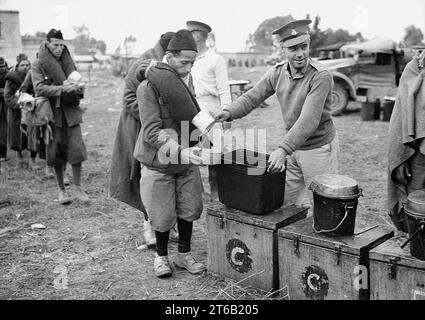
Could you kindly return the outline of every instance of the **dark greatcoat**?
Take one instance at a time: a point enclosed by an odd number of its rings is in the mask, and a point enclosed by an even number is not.
[[[18,102],[18,97],[14,96],[21,86],[25,78],[25,75],[14,70],[9,72],[6,78],[6,83],[4,91],[4,99],[8,107],[7,123],[8,125],[8,146],[11,150],[20,151],[27,149],[27,139],[26,135],[21,127],[21,111]]]
[[[123,97],[123,107],[118,126],[112,156],[111,167],[110,196],[131,206],[143,212],[147,218],[145,209],[140,196],[140,174],[141,166],[138,160],[133,157],[133,152],[141,127],[136,92],[140,83],[136,77],[136,69],[144,60],[151,59],[161,61],[166,53],[158,42],[155,47],[142,54],[141,57],[132,64],[125,79],[125,85]]]
[[[7,106],[4,100],[4,89],[6,80],[7,72],[3,73],[5,74],[0,74],[0,145],[6,147],[7,145]]]

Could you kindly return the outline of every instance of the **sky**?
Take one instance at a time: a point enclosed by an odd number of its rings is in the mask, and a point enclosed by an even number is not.
[[[298,1],[276,0],[206,0],[120,0],[116,1],[94,0],[0,0],[0,10],[16,10],[20,12],[20,34],[33,34],[37,31],[47,31],[53,28],[61,29],[66,39],[75,37],[73,26],[87,25],[92,37],[107,42],[107,53],[112,53],[123,41],[126,36],[133,35],[137,40],[133,48],[133,54],[140,53],[152,47],[162,33],[183,29],[187,20],[203,21],[211,26],[216,35],[216,47],[219,52],[227,52],[242,51],[245,47],[245,41],[250,33],[254,33],[258,26],[266,19],[290,14],[297,19],[302,19],[308,14],[312,17],[319,15],[321,19],[320,28],[345,29],[352,33],[361,32],[366,38],[383,37],[390,38],[398,42],[403,38],[406,27],[413,24],[425,31],[425,0],[368,0],[308,0]]]

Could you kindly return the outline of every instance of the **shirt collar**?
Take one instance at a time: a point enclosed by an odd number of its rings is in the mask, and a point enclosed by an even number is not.
[[[289,60],[286,64],[285,69],[286,74],[290,77],[289,78],[296,80],[294,79],[300,79],[304,77],[305,73],[306,73],[311,61],[309,57],[308,60],[308,61],[305,67],[302,69],[298,71],[297,71],[295,75],[292,75],[290,71]]]
[[[205,57],[209,54],[211,49],[209,47],[205,52],[199,55],[198,53],[196,60],[198,60]]]

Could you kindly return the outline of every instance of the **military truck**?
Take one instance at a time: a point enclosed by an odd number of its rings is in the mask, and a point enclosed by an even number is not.
[[[327,55],[321,54],[319,58],[315,58],[330,70],[333,75],[334,81],[334,88],[332,94],[332,110],[333,115],[340,115],[347,107],[349,101],[364,100],[369,99],[372,91],[377,88],[397,88],[398,86],[400,77],[406,65],[414,56],[419,48],[398,48],[395,42],[390,39],[377,38],[367,41],[350,43],[342,45],[339,49],[340,54],[337,59],[329,59]]]

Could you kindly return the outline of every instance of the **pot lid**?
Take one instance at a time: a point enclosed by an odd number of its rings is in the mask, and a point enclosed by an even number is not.
[[[406,205],[405,204],[406,213],[410,215],[422,218],[425,218],[425,189],[421,189],[413,192],[408,195]]]
[[[361,191],[358,186],[357,182],[353,179],[347,176],[340,175],[334,174],[324,174],[314,177],[309,189],[318,194],[328,197],[343,198],[358,197],[361,195]]]

